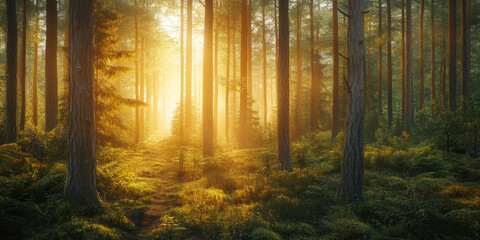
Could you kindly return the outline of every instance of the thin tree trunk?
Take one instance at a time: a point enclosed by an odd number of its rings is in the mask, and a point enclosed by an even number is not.
[[[16,114],[17,106],[17,38],[17,29],[16,6],[16,1],[6,1],[7,27],[7,94],[7,98],[6,102],[7,106],[7,117],[6,121],[7,125],[7,143],[13,143],[17,141]]]
[[[351,202],[356,201],[363,201],[364,150],[363,141],[364,122],[363,115],[363,80],[364,76],[363,72],[364,56],[364,39],[363,0],[349,0],[349,25],[348,29],[349,49],[349,86],[347,106],[347,121],[344,144],[343,162],[341,166],[341,193],[346,200]]]
[[[50,131],[54,129],[56,125],[57,121],[58,109],[58,90],[57,67],[57,5],[56,0],[46,0],[46,19],[47,26],[46,33],[46,39],[45,62],[45,123],[46,131]]]
[[[424,0],[421,0],[420,13],[420,32],[419,36],[420,40],[420,70],[419,68],[420,74],[420,111],[424,111],[424,39],[423,35],[424,17]]]
[[[69,4],[69,0],[65,0],[66,12],[66,26],[64,40],[64,44],[63,63],[63,75],[64,73],[63,79],[64,95],[67,96],[69,87],[68,84],[68,57],[69,37],[69,12],[68,8]]]
[[[413,83],[412,64],[413,64],[412,60],[413,56],[412,41],[412,0],[406,0],[406,118],[405,131],[410,134],[412,129],[413,123],[413,112],[414,114],[413,105]]]
[[[401,96],[402,102],[402,121],[405,125],[406,117],[406,81],[405,74],[406,66],[405,68],[406,62],[406,56],[405,58],[406,49],[405,22],[405,0],[402,0],[402,11],[401,15],[402,27],[402,33],[401,54],[401,81],[402,87],[401,85],[401,90],[402,98]]]
[[[20,75],[21,97],[21,106],[20,127],[20,131],[23,131],[25,128],[26,94],[26,83],[25,79],[26,71],[25,73],[26,64],[25,66],[26,58],[26,34],[27,28],[26,5],[26,0],[22,0],[22,27],[21,46],[21,50]]]
[[[388,33],[387,48],[387,93],[388,115],[388,124],[391,128],[392,125],[393,119],[393,93],[392,86],[393,82],[392,77],[393,72],[392,69],[392,40],[391,19],[391,1],[387,0],[387,29]]]
[[[367,74],[367,78],[366,92],[367,98],[365,99],[367,104],[366,105],[366,109],[364,109],[368,112],[370,110],[371,98],[370,88],[371,78],[371,41],[369,40],[367,45],[368,51],[368,55],[367,60],[368,58]],[[368,25],[368,40],[369,38],[370,40],[371,27],[371,22],[369,22]]]
[[[214,156],[213,136],[214,132],[213,105],[213,39],[213,23],[214,21],[213,0],[205,0],[205,5],[204,46],[203,69],[203,156]]]
[[[39,24],[39,20],[38,5],[39,0],[36,0],[35,5],[35,12],[36,16],[35,27],[34,48],[34,63],[33,70],[32,91],[32,118],[34,126],[37,127],[38,125],[38,82],[37,78],[38,72],[38,44],[39,38],[38,40]]]
[[[277,5],[277,0],[274,0],[274,15],[275,35],[275,82],[277,85],[278,81],[278,59],[279,55],[278,48],[278,40],[279,42],[278,35],[278,20]],[[276,95],[273,94],[274,85],[272,81],[271,88],[272,107],[276,105],[277,99],[276,100]]]
[[[159,96],[158,87],[159,86],[158,79],[158,72],[155,71],[153,74],[154,74],[153,81],[153,97],[154,119],[154,129],[157,130],[158,130],[159,112],[159,99],[158,94]],[[181,129],[182,131],[183,129],[183,120],[182,122]],[[182,135],[181,135],[182,137],[184,136]]]
[[[139,85],[140,89],[140,100],[141,102],[145,102],[145,75],[144,71],[145,67],[145,60],[144,62],[145,56],[145,39],[143,33],[142,33],[140,37],[141,37],[140,48],[141,48],[140,53],[141,51],[140,60],[140,81]],[[139,136],[141,143],[145,138],[145,112],[144,107],[140,108],[140,116],[139,121],[140,127]]]
[[[231,124],[233,131],[234,134],[238,132],[237,125],[238,121],[237,114],[237,93],[238,89],[237,78],[237,73],[236,52],[236,26],[237,28],[236,19],[236,10],[235,7],[232,11],[232,30],[233,28],[232,37],[232,51],[233,55],[232,57],[233,65],[232,74],[233,72],[232,85],[232,117]]]
[[[378,58],[379,63],[378,82],[378,110],[381,115],[383,108],[382,98],[383,88],[383,80],[382,75],[383,71],[382,66],[382,46],[383,42],[382,33],[382,9],[381,0],[378,0],[379,19],[378,22],[379,25],[378,30],[378,36],[380,40],[378,48],[379,53]]]
[[[181,56],[180,60],[181,64],[181,73],[180,75],[181,79],[180,104],[179,120],[180,122],[180,136],[183,141],[184,135],[184,86],[185,80],[184,51],[184,4],[185,0],[181,0],[181,32],[180,36],[181,46],[181,52],[180,50]],[[155,104],[159,100],[155,97]],[[155,90],[156,95],[157,94],[157,90]],[[153,80],[157,81],[157,78]],[[156,89],[157,85],[155,88]]]
[[[192,4],[193,6],[192,0],[187,0],[187,37],[186,68],[186,80],[185,103],[185,129],[192,129]],[[190,134],[187,134],[187,138],[190,139]]]
[[[456,34],[456,0],[449,0],[449,25],[448,23],[449,29],[449,88],[448,109],[455,113],[457,105],[456,100],[457,95],[456,91]]]
[[[265,14],[265,6],[262,6],[262,36],[263,56],[263,101],[264,107],[263,105],[264,121],[264,126],[266,130],[267,128],[268,123],[267,118],[267,68],[267,58],[266,39],[266,35]]]
[[[310,0],[310,19],[311,17],[310,24],[310,42],[311,64],[310,62],[311,70],[311,130],[313,131],[317,131],[318,129],[318,84],[315,80],[315,74],[314,67],[315,69],[314,52],[314,23],[313,18],[314,20],[313,11],[313,0]]]
[[[140,100],[139,93],[139,71],[138,60],[139,56],[138,47],[138,15],[137,17],[138,11],[137,0],[135,0],[134,4],[135,4],[134,20],[135,24],[135,100],[138,101]],[[136,105],[135,108],[135,144],[139,144],[140,132],[140,127],[139,123],[140,119],[140,114],[138,105]]]
[[[461,27],[462,49],[462,60],[461,83],[461,105],[468,97],[470,78],[470,25],[469,21],[470,17],[469,11],[470,7],[470,0],[461,0]]]
[[[297,8],[297,29],[296,33],[297,33],[296,37],[297,49],[296,55],[297,59],[297,72],[296,95],[296,101],[295,122],[295,127],[297,130],[296,132],[297,136],[301,136],[301,133],[298,131],[300,123],[300,110],[302,103],[302,63],[301,34],[301,0],[297,0],[296,6]]]
[[[247,21],[247,29],[248,27],[247,34],[247,80],[248,78],[247,85],[247,103],[250,110],[247,111],[247,122],[251,121],[252,115],[252,106],[251,106],[253,102],[253,84],[252,57],[252,20],[251,22],[252,16],[252,0],[248,0]]]
[[[215,63],[214,70],[215,79],[214,94],[215,98],[214,100],[213,121],[213,142],[216,142],[217,134],[218,111],[219,90],[219,86],[218,67],[218,40],[219,30],[218,32],[219,24],[219,19],[220,18],[216,17],[215,22],[216,22],[215,31],[215,46],[214,59]],[[218,0],[216,1],[217,11],[220,9],[218,5]]]
[[[293,171],[290,152],[289,127],[289,31],[288,0],[279,0],[279,24],[280,28],[279,35],[279,64],[278,71],[279,80],[277,84],[278,114],[278,151],[279,160],[282,166],[282,170]]]
[[[333,0],[332,13],[333,18],[332,22],[333,30],[333,72],[332,77],[333,75],[332,92],[332,132],[331,139],[334,140],[338,134],[339,128],[339,58],[339,54],[338,31],[338,0]]]
[[[229,115],[229,106],[230,100],[229,102],[230,94],[230,61],[231,49],[230,28],[230,10],[232,10],[233,9],[231,5],[226,5],[230,8],[229,9],[227,16],[227,53],[226,74],[225,95],[225,135],[227,143],[230,139],[229,130],[229,120],[230,122]]]
[[[431,0],[431,97],[432,115],[432,119],[434,118],[435,112],[435,108],[434,106],[436,94],[435,83],[435,23],[434,6],[435,8],[434,1],[436,0]]]
[[[100,201],[96,189],[96,164],[95,115],[94,92],[94,66],[93,62],[94,58],[93,29],[93,1],[77,0],[70,0],[70,39],[69,68],[70,77],[69,92],[68,129],[68,172],[65,190],[66,197],[74,202],[89,205],[100,205]]]
[[[242,149],[247,147],[247,103],[248,95],[247,91],[248,73],[248,9],[247,0],[242,0],[241,13],[242,11],[241,20],[241,27],[242,31],[241,38],[241,80],[240,87],[240,107],[239,132],[238,130],[239,138],[239,147]]]

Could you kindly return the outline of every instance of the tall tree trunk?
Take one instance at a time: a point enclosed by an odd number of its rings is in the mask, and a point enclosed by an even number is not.
[[[233,75],[232,82],[232,99],[231,97],[232,103],[232,109],[231,113],[232,113],[231,127],[230,130],[233,129],[233,133],[237,133],[238,132],[237,125],[238,121],[237,114],[237,94],[238,88],[237,79],[236,46],[236,26],[237,28],[236,19],[236,10],[235,7],[232,11],[232,30],[233,28],[232,35],[232,51],[233,57],[232,55],[233,66],[232,71]]]
[[[58,109],[58,91],[57,68],[57,5],[56,0],[46,0],[46,25],[47,23],[46,32],[46,39],[45,62],[45,122],[46,131],[50,131],[54,129],[56,125],[57,121]]]
[[[180,60],[181,64],[181,73],[180,75],[181,79],[180,104],[179,120],[180,122],[180,136],[183,141],[184,135],[184,92],[185,74],[184,69],[185,71],[184,52],[184,4],[185,0],[181,0],[181,32],[180,36],[181,40],[181,52],[180,50],[181,56]],[[157,94],[157,90],[155,90],[156,95]],[[153,80],[157,81],[157,78]],[[155,100],[155,104],[157,100],[159,99]],[[157,98],[156,96],[155,99]]]
[[[248,59],[248,11],[247,0],[242,0],[241,13],[241,30],[242,28],[241,37],[241,80],[240,87],[240,107],[239,132],[238,130],[239,138],[239,146],[241,149],[247,147],[247,100],[248,96],[247,89]]]
[[[213,0],[205,0],[205,19],[204,46],[203,69],[203,156],[213,156],[214,154],[213,137],[214,131],[213,121],[214,123],[213,114],[213,23],[214,19],[213,4]]]
[[[333,78],[332,89],[332,132],[331,139],[334,140],[338,134],[339,128],[339,58],[339,54],[338,31],[338,0],[333,0],[332,13],[333,18],[332,22],[333,30],[333,72],[332,74]]]
[[[218,32],[219,24],[219,19],[220,18],[216,17],[215,22],[215,45],[214,60],[215,64],[214,69],[215,80],[214,93],[215,98],[214,100],[213,121],[213,140],[214,144],[216,142],[217,134],[218,111],[219,89],[218,65],[218,40],[219,30]],[[218,4],[218,0],[216,2],[217,12],[220,9]]]
[[[405,73],[406,67],[405,69],[406,61],[406,56],[405,58],[406,49],[405,22],[405,0],[402,0],[402,10],[401,12],[402,30],[401,57],[401,85],[402,113],[402,122],[405,123],[406,119],[406,82]]]
[[[278,48],[278,40],[279,42],[278,35],[278,16],[277,9],[278,5],[277,4],[277,0],[274,0],[274,15],[275,35],[275,82],[277,85],[278,81],[278,59],[279,55]],[[274,84],[273,85],[273,80],[272,78],[271,91],[271,95],[272,103],[271,105],[272,107],[276,105],[276,100],[277,102],[276,95],[273,94]]]
[[[185,102],[185,129],[192,129],[192,21],[193,23],[192,16],[192,4],[193,6],[192,0],[187,0],[187,29],[186,64],[186,79]],[[191,134],[187,134],[186,138],[190,139]]]
[[[264,126],[266,130],[268,125],[267,116],[267,66],[267,62],[266,35],[265,14],[265,6],[262,6],[262,36],[263,56],[263,101],[264,107],[263,105],[264,122]]]
[[[230,5],[227,5],[229,10],[228,9],[227,20],[227,53],[226,74],[225,95],[225,135],[227,143],[230,139],[229,130],[229,124],[230,118],[229,120],[230,115],[229,110],[230,86],[230,61],[231,49],[230,28],[230,11],[234,8]]]
[[[35,0],[35,19],[36,17],[35,23],[35,27],[34,48],[34,59],[32,87],[32,118],[34,126],[37,127],[38,125],[38,83],[37,79],[38,71],[38,41],[39,41],[38,37],[39,27],[39,18],[38,5],[39,0]]]
[[[421,0],[420,13],[420,32],[419,36],[420,40],[420,70],[419,68],[420,74],[420,111],[424,111],[424,39],[423,35],[424,17],[424,0]]]
[[[450,111],[455,112],[457,107],[456,98],[457,97],[456,88],[457,83],[456,82],[456,0],[449,0],[449,25],[448,23],[449,29],[449,90],[448,107]]]
[[[461,83],[461,105],[468,97],[469,92],[470,74],[470,16],[470,0],[461,0],[461,27],[462,49],[462,60]]]
[[[300,116],[301,110],[300,110],[302,103],[302,63],[301,34],[301,0],[297,0],[296,6],[297,14],[297,29],[296,33],[297,33],[296,37],[297,49],[296,55],[297,59],[297,72],[296,95],[296,100],[295,119],[296,136],[301,136],[301,134],[298,129],[299,129],[300,123]]]
[[[278,151],[279,160],[282,166],[282,170],[293,171],[290,152],[289,127],[289,22],[288,9],[289,5],[288,0],[279,0],[279,58],[278,75],[279,77],[277,85],[278,113]]]
[[[341,166],[341,191],[344,198],[348,201],[363,201],[364,150],[363,141],[364,122],[363,115],[363,80],[364,76],[363,72],[364,56],[364,39],[363,0],[349,0],[349,25],[348,29],[349,49],[349,73],[347,111],[347,121],[344,144],[343,162]]]
[[[387,0],[387,29],[388,33],[387,48],[387,89],[388,119],[388,124],[391,128],[392,125],[393,119],[393,93],[392,86],[393,82],[392,77],[393,72],[392,69],[392,40],[391,19],[391,0]]]
[[[378,36],[380,40],[378,48],[379,53],[378,58],[379,63],[378,76],[378,111],[381,115],[383,108],[382,98],[383,88],[383,80],[382,75],[383,71],[382,66],[382,47],[383,43],[382,30],[382,7],[381,0],[378,0],[378,5],[379,16],[378,25],[379,23],[378,31]]]
[[[69,87],[68,84],[68,57],[69,37],[69,12],[68,8],[69,4],[69,0],[65,0],[66,12],[66,26],[64,38],[64,44],[63,63],[63,83],[64,95],[67,96]]]
[[[139,93],[139,71],[138,60],[139,56],[138,47],[138,11],[137,0],[135,0],[134,4],[135,4],[134,20],[135,24],[135,100],[138,101],[140,100]],[[135,144],[139,144],[140,132],[140,114],[138,105],[136,105],[135,108],[135,137],[134,135],[135,140]]]
[[[65,193],[68,199],[78,203],[90,205],[100,205],[100,201],[96,189],[96,145],[95,134],[96,130],[95,119],[94,90],[94,66],[93,62],[94,58],[93,29],[93,1],[77,0],[70,0],[70,25],[69,74],[69,78],[71,81],[69,85],[68,136],[68,174],[65,189]]]
[[[366,99],[364,99],[366,102],[366,107],[365,111],[367,112],[370,110],[371,98],[370,90],[371,78],[371,44],[370,40],[368,41],[367,46],[368,50],[367,65],[367,82],[366,80],[367,85],[365,86],[366,90]],[[368,39],[370,39],[371,28],[371,22],[369,22],[368,25],[368,34],[367,32]]]
[[[441,74],[442,72],[441,79],[441,88],[442,102],[441,104],[444,109],[446,105],[447,96],[446,95],[446,57],[447,59],[446,52],[447,47],[446,42],[446,34],[444,29],[444,36],[442,40],[441,65]],[[446,29],[446,27],[443,28]]]
[[[16,6],[16,1],[6,1],[7,27],[7,95],[7,117],[6,121],[7,125],[7,143],[13,143],[17,141],[16,115],[17,105],[17,37],[17,29]]]
[[[251,22],[252,16],[252,0],[248,0],[247,21],[247,29],[248,27],[247,34],[247,80],[248,78],[247,85],[247,103],[250,110],[247,110],[247,122],[251,121],[252,116],[253,92],[253,84],[252,57],[252,20]]]
[[[315,73],[314,68],[315,70],[314,49],[314,23],[313,18],[314,20],[313,11],[313,1],[315,0],[310,0],[310,42],[311,64],[310,62],[311,68],[311,130],[313,131],[317,131],[318,129],[318,83],[316,82]]]
[[[145,50],[145,39],[143,33],[142,33],[140,37],[141,37],[141,43],[140,41],[141,47],[140,45],[141,48],[140,53],[141,51],[140,60],[140,81],[139,85],[140,89],[140,98],[141,102],[145,102]],[[139,120],[140,128],[139,134],[140,138],[140,142],[142,142],[145,138],[145,130],[144,132],[145,126],[145,112],[144,107],[140,108],[140,116]]]
[[[21,106],[20,127],[20,131],[23,131],[25,127],[26,95],[26,83],[25,79],[26,71],[25,73],[26,64],[25,66],[26,60],[26,34],[27,28],[26,5],[26,0],[22,0],[22,28],[21,45],[21,49],[20,76],[21,98]]]
[[[435,112],[435,108],[434,106],[436,94],[435,83],[435,23],[434,6],[435,8],[434,1],[436,0],[431,0],[431,97],[432,115],[432,119],[434,118]]]
[[[413,64],[412,60],[413,56],[412,41],[412,0],[406,0],[406,113],[405,130],[407,133],[411,133],[413,122],[414,105],[413,104],[413,81],[412,64]]]

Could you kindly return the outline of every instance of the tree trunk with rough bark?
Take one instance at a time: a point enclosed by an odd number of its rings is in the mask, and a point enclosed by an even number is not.
[[[239,129],[238,133],[239,137],[239,147],[242,149],[247,147],[247,115],[248,93],[247,87],[248,83],[248,21],[248,9],[247,0],[242,0],[241,3],[242,4],[241,9],[241,46],[241,68],[240,91],[240,110]]]
[[[405,124],[404,128],[407,133],[411,133],[413,125],[413,120],[414,116],[413,115],[414,111],[413,106],[414,108],[413,99],[413,75],[412,71],[413,65],[412,67],[413,62],[412,61],[413,57],[412,40],[412,0],[406,0],[406,110],[405,108],[406,114]]]
[[[54,129],[57,123],[58,107],[58,90],[57,67],[57,5],[56,0],[46,0],[46,39],[45,62],[45,125],[46,131],[50,131]]]
[[[356,201],[363,201],[364,152],[363,139],[364,124],[363,103],[363,80],[364,76],[363,72],[364,56],[364,31],[363,8],[363,0],[349,0],[349,25],[348,29],[349,49],[349,73],[347,111],[347,121],[344,144],[343,161],[341,167],[341,191],[342,195],[346,200],[351,202]]]
[[[6,121],[7,133],[7,143],[13,143],[17,141],[17,128],[16,124],[17,120],[16,114],[17,106],[17,40],[17,26],[16,9],[16,5],[15,1],[6,1],[7,27],[7,69],[6,73],[7,77],[7,98],[6,102],[7,106],[7,117]]]
[[[282,166],[282,170],[289,171],[293,171],[290,151],[289,128],[289,31],[288,0],[279,0],[279,58],[278,75],[279,77],[277,85],[278,113],[278,151],[279,160]]]
[[[26,83],[25,79],[26,71],[26,35],[27,27],[26,4],[26,0],[22,0],[22,24],[21,47],[21,54],[20,59],[21,57],[20,66],[20,71],[19,78],[20,76],[21,98],[21,105],[20,126],[20,131],[23,131],[25,128],[25,122],[26,100]]]
[[[339,58],[339,53],[338,30],[338,0],[333,0],[332,12],[333,20],[332,27],[333,25],[333,70],[332,77],[333,75],[332,92],[332,133],[331,140],[335,139],[338,134],[339,130]]]
[[[456,99],[457,95],[456,90],[457,85],[456,76],[456,17],[456,0],[449,0],[449,22],[448,26],[449,30],[448,38],[449,44],[449,87],[448,108],[450,111],[455,112],[457,107]]]
[[[388,124],[391,128],[392,125],[393,119],[393,91],[392,86],[393,82],[392,77],[393,72],[392,67],[392,39],[391,18],[391,0],[387,0],[387,29],[388,33],[387,46],[387,99],[388,111],[387,116],[388,114]]]
[[[424,39],[423,35],[424,17],[424,0],[421,0],[420,13],[420,27],[419,31],[420,31],[419,35],[420,47],[420,70],[419,68],[420,76],[420,100],[420,111],[424,111]]]
[[[94,90],[94,66],[93,62],[94,58],[93,29],[93,0],[70,0],[70,19],[69,80],[70,78],[69,91],[68,124],[68,172],[65,190],[66,197],[70,200],[77,203],[88,205],[100,206],[100,200],[96,190],[96,143],[95,134],[96,130],[95,119]]]
[[[462,49],[462,60],[461,83],[461,105],[468,97],[469,92],[470,74],[470,13],[469,15],[470,9],[470,0],[461,0],[461,27]]]
[[[203,156],[214,156],[213,136],[214,132],[213,105],[213,45],[213,25],[214,19],[213,4],[213,0],[205,0],[205,8],[204,41],[203,71]]]

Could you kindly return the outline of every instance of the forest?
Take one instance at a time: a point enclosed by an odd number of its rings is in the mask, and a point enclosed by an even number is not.
[[[186,240],[215,239],[280,240],[335,239],[480,239],[480,34],[480,0],[0,0],[0,239],[100,239],[182,239]]]

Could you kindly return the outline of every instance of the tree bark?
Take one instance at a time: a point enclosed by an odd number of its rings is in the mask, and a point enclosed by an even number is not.
[[[33,68],[32,87],[32,118],[34,126],[37,127],[38,125],[38,83],[37,79],[38,71],[38,44],[39,38],[38,34],[39,30],[39,20],[38,5],[39,0],[36,0],[35,5],[35,12],[36,16],[35,25],[34,49],[34,64]]]
[[[45,62],[45,122],[46,131],[50,131],[54,129],[56,125],[57,121],[58,109],[58,90],[57,67],[57,5],[56,0],[47,0],[46,3],[46,39]]]
[[[435,112],[435,108],[434,106],[436,94],[435,81],[435,15],[434,6],[435,8],[434,1],[436,0],[431,0],[431,97],[432,115],[432,119],[434,118]]]
[[[410,134],[412,129],[413,123],[413,112],[414,114],[413,105],[413,87],[412,60],[413,56],[412,43],[412,0],[406,0],[406,112],[405,131]]]
[[[229,107],[230,100],[229,102],[230,94],[230,61],[231,49],[230,28],[230,10],[234,11],[231,5],[227,5],[229,10],[228,9],[227,20],[227,53],[226,74],[225,95],[225,135],[227,142],[230,140],[229,128],[229,124],[230,118]]]
[[[219,24],[219,19],[217,16],[215,19],[215,45],[214,60],[215,64],[214,69],[215,80],[214,93],[215,98],[214,100],[213,121],[213,140],[214,144],[216,142],[217,134],[218,111],[219,89],[218,65],[218,40],[219,30],[218,32]],[[219,0],[216,1],[217,11],[220,9],[218,4]]]
[[[192,15],[192,4],[193,6],[192,0],[187,0],[187,29],[186,64],[186,79],[185,102],[185,129],[192,129],[192,22],[193,24]],[[190,139],[190,134],[187,134],[186,138]]]
[[[7,25],[7,93],[7,117],[6,121],[7,125],[7,143],[13,143],[17,141],[16,115],[17,105],[17,37],[17,30],[16,7],[16,1],[6,1]]]
[[[134,20],[135,24],[135,100],[138,101],[140,100],[139,91],[139,71],[138,60],[139,56],[138,47],[138,11],[137,0],[135,0],[134,4],[135,4]],[[140,114],[138,105],[136,105],[135,108],[135,134],[134,138],[135,140],[135,144],[139,144],[140,132]]]
[[[378,58],[379,63],[378,75],[379,73],[378,80],[378,110],[381,115],[383,108],[382,98],[383,88],[383,80],[382,75],[383,71],[382,66],[382,46],[383,42],[382,33],[382,9],[381,0],[378,0],[379,20],[378,19],[379,24],[378,31],[378,36],[380,40],[380,42],[378,48],[379,53]]]
[[[311,58],[310,56],[311,64],[310,62],[311,70],[311,130],[313,131],[317,131],[318,129],[318,84],[316,81],[315,74],[314,45],[314,24],[313,17],[314,19],[313,12],[313,0],[310,0],[310,19],[311,17],[310,24],[310,48]]]
[[[25,114],[26,108],[25,110],[26,104],[26,83],[25,79],[26,71],[25,73],[26,64],[25,66],[26,60],[26,35],[27,27],[26,4],[26,0],[22,0],[22,25],[21,48],[20,76],[21,100],[21,106],[20,127],[20,131],[23,131],[25,128]]]
[[[297,60],[297,71],[296,94],[296,108],[297,108],[295,112],[295,126],[297,130],[296,132],[297,136],[301,136],[301,133],[297,132],[300,124],[300,110],[302,103],[302,61],[301,38],[301,0],[297,0],[296,6],[297,14],[297,27],[296,36],[297,50],[296,54]]]
[[[470,16],[469,12],[470,6],[470,0],[461,0],[461,27],[462,49],[462,60],[461,83],[461,105],[468,97],[469,92],[470,74]]]
[[[448,38],[449,44],[449,89],[448,108],[450,111],[455,112],[457,107],[456,98],[457,96],[456,91],[456,84],[457,86],[456,79],[456,0],[449,0],[449,40]]]
[[[263,57],[263,101],[264,107],[263,105],[264,121],[264,126],[266,130],[268,125],[267,116],[267,66],[267,62],[266,35],[265,14],[265,6],[262,6],[262,37]]]
[[[185,0],[181,0],[181,35],[180,33],[181,50],[180,52],[181,56],[180,60],[181,64],[181,73],[180,75],[181,79],[180,83],[181,81],[180,87],[181,85],[180,98],[180,110],[179,114],[180,128],[180,136],[183,141],[184,135],[184,89],[185,79],[184,52],[184,4]],[[154,94],[158,94],[156,89]],[[153,80],[157,81],[157,78]],[[155,104],[158,100],[158,98],[155,102]]]
[[[364,150],[363,147],[364,116],[363,111],[363,80],[364,76],[363,72],[364,56],[364,39],[363,0],[349,0],[349,25],[348,29],[349,49],[349,78],[348,87],[349,85],[347,108],[347,121],[344,144],[343,162],[341,166],[341,193],[346,200],[351,202],[356,201],[363,201]]]
[[[240,107],[239,132],[238,130],[239,138],[239,147],[242,149],[247,147],[247,102],[248,94],[247,90],[248,74],[248,11],[247,0],[242,0],[241,13],[242,11],[241,20],[241,27],[242,31],[241,36],[241,80],[240,87]]]
[[[139,82],[140,91],[139,89],[140,95],[140,100],[141,102],[145,102],[145,62],[145,39],[143,33],[141,33],[140,50],[140,84]],[[140,110],[139,123],[139,141],[142,142],[145,138],[145,110],[143,106],[142,108],[138,109]]]
[[[339,128],[339,58],[339,53],[338,30],[338,0],[333,0],[332,11],[333,21],[332,19],[333,33],[333,70],[332,77],[333,75],[332,92],[332,132],[331,139],[334,140],[338,134]]]
[[[69,12],[68,8],[69,4],[69,0],[65,0],[66,12],[66,26],[64,38],[64,43],[63,62],[63,83],[64,95],[67,96],[69,87],[68,84],[68,57],[69,37]]]
[[[420,70],[419,68],[420,76],[420,104],[420,111],[424,111],[424,39],[423,35],[424,17],[424,0],[421,0],[420,13],[420,31],[419,35],[420,45]]]
[[[288,6],[289,8],[288,0],[279,0],[279,58],[278,75],[279,77],[277,85],[278,113],[278,151],[279,160],[282,166],[282,170],[293,171],[290,152],[289,127],[289,25]]]
[[[206,0],[205,3],[204,47],[203,68],[203,156],[213,156],[214,154],[213,137],[214,131],[213,121],[214,123],[213,114],[213,46],[213,23],[214,19],[213,12],[213,0]]]
[[[406,62],[406,49],[405,22],[405,0],[402,0],[402,9],[401,14],[402,28],[402,33],[401,54],[401,85],[402,113],[402,121],[405,125],[406,117],[406,81],[405,74],[406,66],[405,68]]]
[[[94,72],[93,15],[93,0],[70,0],[70,24],[69,75],[70,82],[69,87],[68,136],[68,172],[65,193],[68,199],[77,203],[100,206],[100,201],[96,189],[96,154],[95,125],[94,84]]]
[[[388,115],[388,126],[392,127],[393,117],[393,91],[392,86],[393,82],[392,77],[393,72],[392,69],[392,39],[391,18],[391,0],[387,0],[387,29],[388,33],[387,48],[387,93]]]

